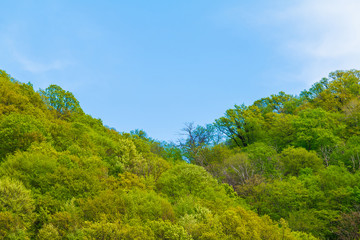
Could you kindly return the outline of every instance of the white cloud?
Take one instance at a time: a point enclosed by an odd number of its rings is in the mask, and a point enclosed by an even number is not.
[[[359,68],[360,52],[360,17],[359,13],[360,7],[360,2],[355,0],[344,0],[340,1],[332,0],[319,0],[315,1],[305,0],[287,9],[283,12],[278,13],[284,22],[290,22],[287,31],[291,32],[295,38],[285,39],[281,43],[286,52],[303,59],[305,63],[299,70],[299,72],[296,76],[298,80],[305,81],[308,86],[314,82],[319,80],[330,72],[336,70],[345,70]]]
[[[294,24],[289,26],[288,30],[294,32],[299,39],[293,39],[289,42],[288,46],[299,53],[308,55],[315,58],[336,59],[350,56],[360,56],[360,16],[359,12],[360,8],[360,2],[356,0],[344,0],[340,1],[332,0],[320,0],[314,1],[306,0],[287,9],[283,12],[277,13],[287,22],[293,22]]]
[[[289,1],[284,4],[269,4],[261,9],[257,8],[255,9],[234,8],[225,12],[225,17],[227,21],[231,21],[236,24],[242,23],[250,26],[261,33],[275,43],[274,48],[278,49],[284,55],[288,57],[290,61],[295,59],[301,62],[296,73],[284,73],[287,79],[291,74],[293,79],[305,82],[308,86],[326,76],[332,71],[339,70],[357,69],[360,68],[360,1],[356,0],[301,0],[297,1]]]
[[[345,70],[359,68],[360,52],[360,16],[359,12],[360,8],[360,2],[355,0],[344,0],[340,1],[332,0],[316,0],[318,1],[305,0],[287,9],[283,13],[279,13],[285,22],[289,22],[294,24],[288,25],[288,31],[293,33],[294,38],[286,39],[281,43],[286,51],[292,53],[296,57],[303,58],[305,63],[302,67],[297,78],[305,81],[309,85],[325,76],[330,72],[336,70]]]

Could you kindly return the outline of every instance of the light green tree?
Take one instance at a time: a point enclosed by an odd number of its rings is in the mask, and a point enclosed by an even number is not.
[[[70,113],[68,112],[73,112],[82,113],[83,112],[78,101],[71,92],[63,90],[60,86],[54,85],[50,85],[49,87],[44,90],[40,90],[39,92],[43,100],[50,108],[55,109],[58,113],[63,114]]]
[[[302,168],[310,168],[316,171],[320,170],[323,166],[322,161],[314,151],[308,151],[303,148],[299,148],[289,147],[285,149],[279,154],[279,160],[282,168],[285,175],[293,175],[297,176]]]
[[[250,106],[248,107],[244,105],[235,105],[235,109],[230,109],[226,111],[225,116],[215,120],[215,127],[221,132],[227,136],[232,142],[234,144],[239,147],[245,147],[250,144],[260,140],[264,137],[265,129],[264,131],[265,121],[260,109],[256,106]]]

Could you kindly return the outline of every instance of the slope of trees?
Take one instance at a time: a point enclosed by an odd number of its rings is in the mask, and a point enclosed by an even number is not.
[[[284,219],[292,230],[305,232],[321,239],[359,239],[360,179],[360,138],[359,134],[360,98],[360,70],[335,71],[297,96],[288,95],[283,92],[255,101],[251,106],[239,105],[226,111],[225,115],[215,120],[213,126],[225,136],[225,141],[215,145],[204,144],[194,153],[181,146],[183,151],[191,155],[192,164],[201,165],[219,181],[229,184],[250,207],[261,216],[269,216],[274,222]],[[197,132],[193,130],[191,138],[196,139]]]
[[[123,134],[103,125],[100,119],[95,119],[84,113],[73,94],[54,84],[36,93],[30,83],[26,84],[16,81],[4,71],[0,71],[0,239],[351,239],[360,239],[360,206],[360,70],[335,71],[296,97],[283,92],[259,99],[249,106],[237,105],[228,110],[211,124],[199,127],[189,122],[184,129],[184,137],[178,144],[154,141],[142,129]]]
[[[330,217],[304,202],[318,206],[331,204],[332,216],[343,216],[338,234],[347,235],[346,227],[350,219],[356,219],[357,214],[351,214],[352,200],[340,205],[340,199],[357,198],[357,175],[348,171],[347,166],[334,166],[331,173],[319,166],[313,174],[310,170],[304,171],[302,167],[315,167],[319,158],[312,153],[302,165],[277,165],[278,158],[256,148],[270,148],[266,143],[258,145],[247,153],[235,149],[230,140],[228,146],[217,141],[204,141],[200,144],[187,146],[196,142],[187,141],[180,147],[174,144],[158,142],[150,138],[142,130],[129,133],[120,133],[103,125],[101,121],[85,114],[73,94],[55,85],[38,92],[34,91],[32,85],[19,82],[10,77],[6,72],[0,70],[0,239],[315,239],[313,235],[301,231],[313,232],[292,219],[299,215],[290,215],[289,211],[314,209],[311,216],[315,219],[319,216]],[[290,168],[289,177],[295,170],[299,178],[293,180],[301,191],[310,192],[318,188],[332,196],[332,202],[326,201],[324,196],[296,195],[297,203],[284,205],[283,211],[267,206],[275,199],[266,193],[268,188],[263,188],[264,184],[274,184],[268,180],[258,180],[259,184],[245,184],[259,174],[279,182],[271,188],[275,192],[286,183],[276,178],[283,167]],[[342,181],[341,188],[324,181],[332,174]],[[356,139],[350,140],[342,147],[348,150],[356,147]],[[204,130],[208,136],[214,135],[215,127],[210,125]],[[253,134],[247,144],[249,148],[260,135]],[[336,158],[336,162],[342,162],[342,152],[337,152]],[[258,118],[262,113],[260,109],[256,114],[248,114],[253,118]],[[350,131],[345,127],[341,129],[347,135]],[[256,169],[252,169],[255,161],[259,164]],[[248,190],[242,190],[241,186],[248,186]],[[251,131],[257,132],[258,128],[254,126]],[[261,122],[268,124],[263,116]],[[289,227],[290,222],[294,228],[296,232]],[[197,161],[200,155],[204,161]],[[290,200],[292,192],[288,188]],[[197,132],[204,132],[200,127]],[[186,163],[185,158],[192,163]],[[248,172],[243,174],[245,168]]]

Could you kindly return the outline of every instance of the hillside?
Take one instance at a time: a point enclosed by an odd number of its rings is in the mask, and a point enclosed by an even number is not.
[[[102,121],[84,113],[74,95],[55,85],[36,92],[30,83],[26,84],[13,79],[4,71],[0,71],[0,238],[5,239],[314,239],[359,239],[360,207],[360,180],[359,133],[360,101],[359,70],[334,72],[298,96],[281,93],[255,101],[252,106],[238,105],[226,111],[225,115],[205,127],[188,124],[184,130],[187,136],[179,145],[155,141],[139,130],[128,133],[121,133],[103,125]]]

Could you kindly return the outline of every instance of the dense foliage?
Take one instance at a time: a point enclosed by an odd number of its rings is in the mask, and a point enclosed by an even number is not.
[[[16,81],[5,72],[0,70],[0,239],[318,239],[356,239],[360,237],[360,155],[360,71],[336,71],[297,97],[283,93],[260,99],[250,106],[240,105],[226,111],[225,115],[204,127],[188,123],[184,129],[185,137],[177,144],[154,141],[139,129],[128,133],[120,133],[103,125],[101,121],[85,114],[73,94],[54,84],[36,93],[30,83],[26,84]]]
[[[191,139],[198,139],[196,129],[201,128],[196,126],[186,132],[187,136],[180,145],[185,156],[190,154],[192,163],[202,166],[217,179],[232,186],[251,208],[261,216],[268,216],[274,221],[286,220],[288,225],[292,230],[305,232],[321,239],[360,239],[360,209],[360,127],[360,70],[334,72],[297,96],[289,95],[283,92],[255,101],[251,106],[239,105],[226,111],[225,115],[216,120],[213,126],[227,138],[222,143],[212,144],[191,143]]]

